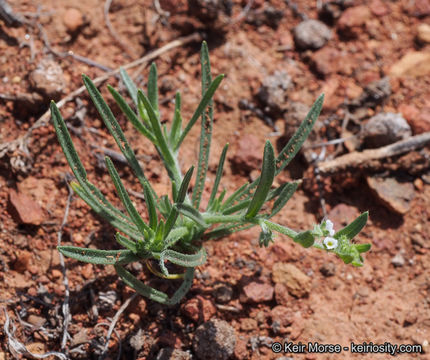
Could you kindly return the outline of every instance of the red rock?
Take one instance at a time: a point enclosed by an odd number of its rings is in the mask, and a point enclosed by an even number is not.
[[[54,279],[58,279],[62,277],[62,273],[61,271],[57,269],[53,269],[51,272],[51,274]]]
[[[68,31],[72,33],[76,32],[84,23],[84,19],[82,14],[78,9],[74,8],[70,8],[65,11],[65,12],[63,16],[63,22]]]
[[[246,331],[251,331],[257,329],[258,325],[257,321],[255,319],[251,318],[244,318],[246,319],[242,319],[240,327],[241,327],[241,330]]]
[[[349,8],[345,10],[339,19],[337,25],[340,32],[346,35],[357,35],[359,30],[371,17],[371,13],[368,6],[363,5]]]
[[[91,264],[85,264],[82,268],[81,272],[82,276],[86,279],[89,279],[93,277],[94,276],[93,265]]]
[[[241,302],[253,302],[258,303],[272,300],[274,292],[274,288],[270,284],[257,282],[251,282],[243,287],[243,293],[241,297]]]
[[[24,272],[25,270],[29,270],[29,269],[31,265],[31,260],[32,256],[30,252],[25,250],[20,250],[22,251],[18,251],[16,260],[14,262],[12,266],[13,269],[20,272]]]
[[[326,76],[330,74],[335,73],[338,71],[340,63],[339,60],[342,54],[336,48],[330,47],[325,47],[313,53],[312,59],[312,63],[316,71],[320,74]]]
[[[411,122],[417,119],[420,113],[418,109],[413,105],[407,104],[401,104],[398,108],[398,110],[408,122],[411,126]]]
[[[238,337],[234,351],[234,357],[239,360],[245,360],[249,358],[249,351],[247,345],[248,341],[247,341],[241,338],[243,337],[242,336]]]
[[[369,186],[373,192],[384,206],[397,213],[402,215],[407,213],[410,209],[410,203],[415,195],[413,184],[408,182],[399,182],[394,178],[385,178],[368,176],[366,179]]]
[[[413,132],[415,135],[430,131],[430,108],[423,108],[421,112],[414,118],[413,118],[409,121],[408,121],[411,127]]]
[[[308,296],[311,288],[311,279],[295,266],[290,264],[280,262],[275,264],[274,265],[272,271],[272,278],[275,283],[281,283],[285,285],[289,293],[294,296],[298,298],[304,297]]]
[[[377,16],[382,16],[386,15],[390,13],[390,9],[387,3],[384,2],[380,0],[374,0],[370,3],[369,7],[372,13]]]
[[[390,75],[396,77],[406,77],[404,76],[417,77],[424,76],[430,74],[430,52],[422,51],[412,51],[403,56],[400,60],[393,64],[389,72]]]
[[[421,23],[417,28],[417,39],[422,43],[426,44],[430,43],[430,25],[425,23]]]
[[[260,168],[261,161],[263,152],[262,151],[262,144],[256,136],[249,134],[244,134],[239,141],[238,147],[236,152],[234,156],[231,161],[238,167],[242,170],[247,171]]]
[[[191,299],[184,304],[182,308],[182,312],[189,318],[195,322],[205,322],[211,319],[216,313],[216,309],[214,305],[211,301],[199,295],[192,299]]]
[[[10,189],[9,194],[9,211],[16,221],[22,224],[40,225],[45,219],[45,217],[42,208],[29,196],[23,193],[16,192],[14,189]]]
[[[430,15],[430,0],[413,0],[408,3],[412,5],[409,8],[409,13],[410,13],[415,16],[420,17]]]
[[[273,308],[270,313],[272,323],[276,321],[280,324],[281,328],[286,327],[292,324],[294,320],[294,312],[288,307],[280,305],[278,305]]]

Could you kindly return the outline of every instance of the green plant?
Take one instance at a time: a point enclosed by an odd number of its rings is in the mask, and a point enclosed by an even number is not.
[[[121,110],[132,123],[155,147],[166,168],[172,183],[172,190],[170,198],[166,195],[159,197],[152,188],[112,112],[91,80],[83,74],[83,80],[91,98],[103,120],[142,186],[149,220],[146,224],[134,206],[110,158],[105,158],[107,168],[127,214],[114,207],[105,197],[87,178],[86,172],[75,149],[64,121],[55,103],[51,103],[52,119],[60,144],[77,181],[71,183],[72,188],[93,210],[117,229],[116,241],[126,249],[109,251],[68,246],[59,246],[59,251],[66,256],[92,264],[113,265],[123,281],[142,295],[164,304],[174,304],[180,301],[191,287],[195,268],[206,261],[206,253],[202,244],[205,240],[218,238],[255,225],[260,226],[260,246],[268,246],[273,240],[273,231],[286,235],[304,247],[313,247],[335,253],[346,263],[361,267],[363,260],[361,253],[370,250],[370,244],[352,244],[351,240],[364,226],[368,217],[367,211],[339,232],[334,232],[332,223],[328,220],[316,225],[313,230],[298,232],[269,220],[283,208],[298,186],[298,181],[283,184],[276,188],[272,188],[274,178],[284,169],[297,153],[310,132],[322,108],[323,94],[318,98],[297,131],[277,157],[270,142],[265,143],[261,176],[253,182],[245,184],[226,198],[226,190],[218,192],[228,145],[223,148],[206,211],[200,211],[202,194],[207,174],[213,119],[213,95],[223,78],[221,74],[212,81],[207,44],[203,43],[201,48],[202,98],[192,117],[183,129],[182,125],[180,93],[176,94],[175,111],[170,129],[160,123],[156,66],[152,64],[149,75],[147,95],[137,88],[125,71],[121,71],[122,78],[137,110],[133,110],[119,93],[108,85],[109,90]],[[187,193],[194,169],[192,166],[183,176],[179,165],[178,151],[188,133],[200,117],[201,119],[200,150],[195,184],[191,196]],[[143,283],[123,267],[127,263],[144,260],[154,274],[167,279],[183,278],[183,282],[172,297]],[[170,263],[185,269],[183,273],[173,274],[169,272]],[[160,271],[154,268],[152,260],[158,261]]]

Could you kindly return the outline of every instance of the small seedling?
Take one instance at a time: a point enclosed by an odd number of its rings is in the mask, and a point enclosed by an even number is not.
[[[121,76],[137,111],[133,110],[122,96],[113,87],[107,87],[121,110],[138,131],[144,135],[155,147],[162,160],[172,184],[172,194],[159,197],[154,191],[112,112],[96,87],[88,77],[83,74],[83,81],[96,108],[141,185],[146,204],[149,222],[144,221],[133,204],[111,159],[105,158],[107,168],[126,213],[113,206],[100,191],[87,179],[87,175],[73,144],[65,123],[55,103],[51,102],[51,114],[56,133],[64,153],[77,181],[71,183],[72,188],[94,211],[117,229],[116,240],[124,249],[120,250],[103,250],[83,248],[72,246],[59,246],[59,251],[66,256],[92,264],[113,265],[124,282],[142,295],[160,303],[170,305],[178,303],[191,287],[196,267],[205,263],[206,253],[202,243],[207,240],[223,237],[243,229],[259,226],[261,230],[259,240],[260,246],[269,246],[274,237],[273,232],[282,233],[306,248],[312,247],[334,253],[347,264],[363,266],[362,254],[370,249],[370,244],[354,244],[350,241],[357,235],[367,222],[368,212],[364,213],[343,229],[335,233],[331,220],[324,221],[310,230],[298,232],[270,220],[281,211],[300,183],[295,181],[273,187],[274,178],[281,173],[297,153],[310,132],[320,113],[323,103],[323,94],[318,98],[296,132],[277,157],[269,140],[265,144],[260,178],[250,183],[245,184],[226,198],[226,190],[219,191],[228,145],[223,148],[209,200],[203,212],[201,201],[207,175],[213,120],[213,95],[223,79],[223,74],[212,79],[207,45],[204,41],[201,48],[202,98],[193,115],[184,128],[182,122],[180,93],[176,94],[175,109],[170,130],[160,122],[156,65],[152,64],[149,75],[147,94],[137,88],[125,71],[121,69]],[[194,170],[194,166],[182,173],[178,156],[181,145],[199,118],[201,118],[200,150],[194,189],[189,194],[189,186]],[[145,284],[128,271],[124,265],[142,260],[153,274],[166,279],[184,279],[172,297]],[[168,271],[172,264],[185,270],[174,274]],[[153,264],[154,259],[158,263],[158,267]]]

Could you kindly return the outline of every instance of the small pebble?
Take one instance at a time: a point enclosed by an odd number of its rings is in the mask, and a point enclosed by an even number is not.
[[[402,254],[401,253],[398,253],[392,258],[391,263],[396,267],[403,267],[405,264],[405,260]]]
[[[84,23],[83,15],[82,14],[78,9],[74,8],[70,8],[68,9],[67,9],[63,16],[63,22],[65,26],[70,33],[73,33],[77,31]]]
[[[332,37],[332,33],[330,29],[323,23],[321,21],[310,19],[302,22],[297,26],[293,30],[294,34],[294,38],[297,46],[301,49],[318,49],[324,46],[327,42]]]
[[[419,25],[417,29],[417,39],[421,42],[425,44],[426,44],[430,43],[430,25],[426,23],[423,23]]]
[[[193,346],[196,357],[201,360],[226,360],[230,358],[234,351],[236,343],[236,336],[233,327],[223,320],[213,319],[207,322],[206,322],[197,328],[193,341]]]

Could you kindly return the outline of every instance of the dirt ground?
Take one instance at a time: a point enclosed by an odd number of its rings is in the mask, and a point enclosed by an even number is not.
[[[428,148],[430,125],[430,0],[323,0],[317,1],[243,0],[129,0],[72,2],[65,0],[14,0],[0,5],[0,117],[0,360],[38,356],[53,350],[55,358],[106,359],[389,359],[388,353],[353,353],[354,344],[408,345],[410,353],[396,354],[401,359],[430,359],[430,236],[427,230],[430,216],[430,153]],[[115,204],[120,205],[102,159],[106,151],[119,151],[84,91],[68,96],[82,85],[82,72],[94,79],[193,33],[195,38],[153,57],[159,71],[162,120],[170,124],[177,89],[182,92],[184,120],[191,116],[201,96],[199,52],[202,36],[208,41],[213,75],[227,75],[215,96],[215,119],[210,169],[213,180],[220,152],[227,141],[230,145],[222,184],[229,192],[258,175],[265,140],[269,138],[279,151],[320,93],[326,93],[323,111],[306,148],[276,180],[279,184],[292,179],[303,179],[302,185],[276,220],[298,231],[309,229],[327,214],[338,229],[368,209],[370,221],[355,241],[373,244],[362,268],[352,268],[330,254],[305,249],[280,235],[269,248],[259,248],[257,228],[205,243],[209,261],[199,268],[191,290],[179,305],[168,308],[138,296],[118,316],[107,345],[106,338],[115,315],[135,292],[121,283],[112,267],[97,266],[66,259],[68,294],[57,248],[60,233],[61,243],[115,250],[114,230],[100,219],[74,194],[70,199],[67,185],[71,172],[45,113],[51,100],[69,99],[60,108],[91,181]],[[106,89],[107,82],[122,91],[124,87],[114,75],[100,85],[159,195],[170,191],[168,179],[153,148],[125,121]],[[340,344],[341,353],[274,353],[273,343],[291,344]],[[197,163],[199,129],[194,129],[182,154],[184,170]],[[116,163],[129,190],[140,191],[138,183],[119,159]],[[128,70],[140,87],[145,87],[149,63]],[[155,279],[140,263],[132,270],[145,273],[144,278],[162,290],[177,285]],[[203,336],[200,330],[211,319],[222,340]],[[64,302],[69,304],[70,319],[64,339]],[[320,20],[309,29],[293,30],[309,19]],[[395,153],[390,144],[404,141],[410,145]],[[133,197],[141,213],[146,212],[140,198]],[[345,154],[351,154],[345,165],[336,165]],[[373,116],[388,112],[387,122]]]

